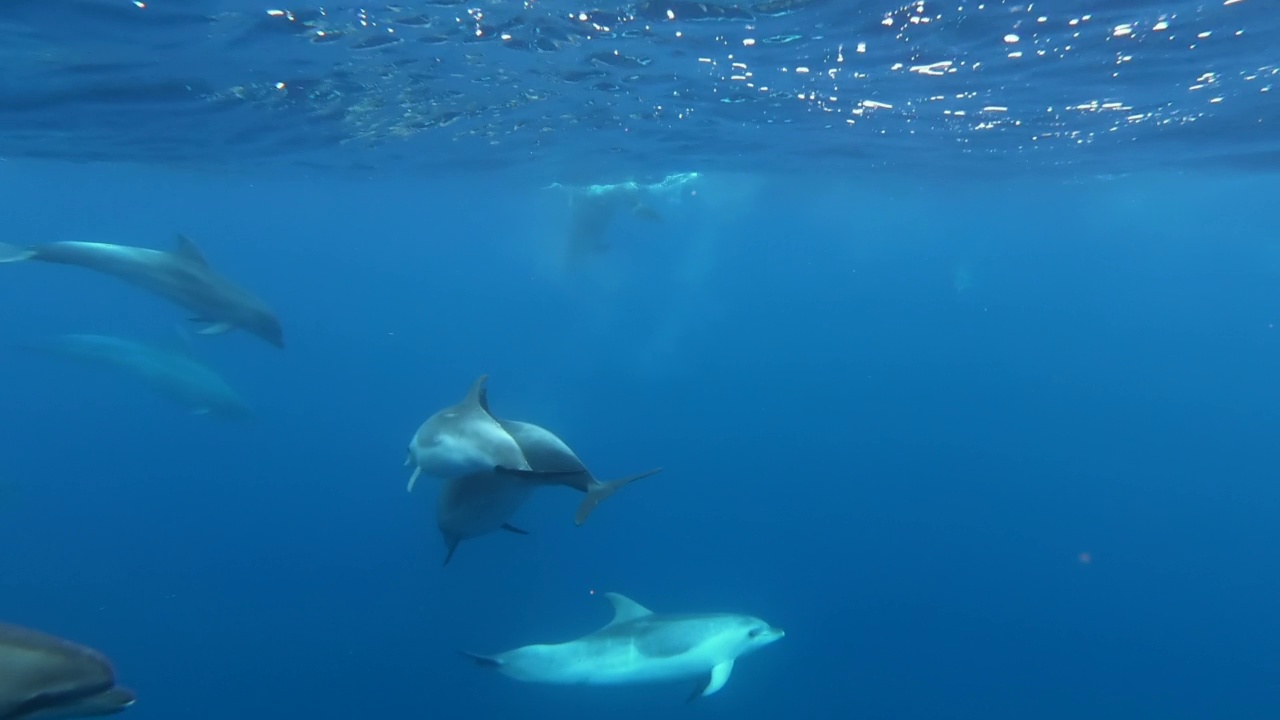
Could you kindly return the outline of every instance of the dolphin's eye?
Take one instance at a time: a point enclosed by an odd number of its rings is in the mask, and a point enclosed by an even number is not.
[[[749,637],[754,638],[758,637],[763,631],[759,628],[754,628],[749,631]]]

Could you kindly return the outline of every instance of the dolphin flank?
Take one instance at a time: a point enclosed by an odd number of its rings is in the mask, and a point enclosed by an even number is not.
[[[0,720],[53,720],[57,718],[77,718],[115,714],[133,705],[137,697],[131,690],[116,684],[114,670],[108,660],[97,651],[66,640],[23,627],[0,623]]]
[[[209,264],[195,241],[178,234],[176,248],[169,252],[118,244],[73,241],[52,243],[26,248],[0,243],[0,264],[33,260],[78,266],[110,275],[160,296],[194,313],[192,320],[206,324],[198,333],[215,336],[237,328],[251,333],[278,347],[284,348],[282,327],[273,312],[258,298],[216,272]]]
[[[614,620],[595,632],[565,643],[528,645],[491,656],[463,653],[483,667],[491,668],[520,681],[551,684],[625,685],[698,678],[699,682],[689,699],[710,695],[720,690],[729,679],[736,659],[783,638],[784,632],[755,617],[729,614],[659,615],[619,593],[604,593],[614,607]]]

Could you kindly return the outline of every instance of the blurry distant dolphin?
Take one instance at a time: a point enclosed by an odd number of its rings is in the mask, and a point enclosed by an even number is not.
[[[236,392],[216,373],[186,352],[153,347],[122,338],[88,334],[71,334],[47,338],[28,343],[23,347],[52,353],[118,369],[142,380],[161,394],[187,407],[195,414],[211,414],[227,418],[246,419],[252,416],[252,411]]]
[[[521,478],[526,482],[566,486],[587,494],[575,514],[575,523],[580,526],[600,502],[609,497],[619,489],[635,481],[661,472],[662,468],[658,468],[612,481],[602,482],[595,478],[571,449],[557,436],[550,431],[532,423],[510,420],[499,420],[500,425],[515,439],[531,468],[544,475],[525,475]]]
[[[500,468],[508,473],[535,476],[540,474],[531,468],[518,444],[488,411],[482,402],[488,375],[482,375],[473,384],[466,397],[460,402],[435,413],[422,423],[410,441],[405,465],[416,465],[406,488],[411,492],[422,471],[445,480]]]
[[[549,188],[567,188],[570,193],[570,224],[567,249],[573,258],[608,249],[606,235],[616,213],[620,211],[629,211],[632,215],[646,220],[662,222],[662,217],[650,203],[651,199],[678,193],[684,185],[697,179],[699,173],[677,173],[653,183],[642,183],[635,181],[574,187],[553,183]]]
[[[18,626],[0,623],[0,720],[45,720],[106,715],[119,712],[135,704],[135,694],[129,689],[115,684],[114,671],[109,661],[97,651],[56,637]]]
[[[195,242],[179,234],[176,248],[170,252],[116,244],[83,242],[56,242],[25,249],[0,242],[0,263],[34,260],[79,266],[111,275],[161,296],[195,313],[193,320],[209,324],[197,332],[207,335],[221,334],[237,327],[258,336],[278,347],[283,347],[283,331],[278,319],[263,302],[213,270]]]
[[[437,524],[448,550],[443,564],[448,565],[461,541],[504,529],[519,534],[528,533],[508,523],[509,519],[525,502],[537,486],[520,477],[488,470],[468,475],[446,479],[441,484],[437,507]]]
[[[604,593],[614,606],[615,615],[612,621],[597,631],[566,643],[543,645],[529,645],[491,656],[463,653],[483,665],[521,681],[552,684],[622,685],[700,678],[690,700],[715,693],[727,682],[737,658],[783,638],[784,632],[755,617],[733,614],[659,615],[618,593]]]

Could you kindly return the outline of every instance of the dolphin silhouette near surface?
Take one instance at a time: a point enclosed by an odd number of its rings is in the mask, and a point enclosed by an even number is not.
[[[169,251],[106,243],[69,241],[49,243],[25,248],[0,242],[0,264],[34,260],[82,267],[112,276],[162,297],[194,313],[192,320],[206,325],[197,332],[206,335],[218,335],[238,328],[257,336],[277,347],[284,348],[282,325],[274,313],[262,300],[229,280],[212,268],[197,244],[186,236],[178,235],[176,248]]]
[[[116,684],[114,669],[109,661],[98,651],[55,636],[12,624],[0,623],[0,720],[52,720],[56,718],[81,718],[114,714],[131,707],[137,700],[133,690]]]

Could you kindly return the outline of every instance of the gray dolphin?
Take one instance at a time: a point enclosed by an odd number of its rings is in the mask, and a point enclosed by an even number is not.
[[[217,335],[239,327],[279,347],[284,348],[282,327],[273,312],[259,299],[213,270],[194,241],[178,234],[176,248],[169,252],[139,247],[93,242],[57,242],[26,248],[0,243],[0,263],[34,260],[78,266],[104,273],[145,289],[195,313],[194,321],[207,323],[198,333],[206,335]]]
[[[544,474],[531,468],[518,444],[489,412],[483,400],[488,376],[483,374],[474,382],[465,398],[457,404],[438,411],[423,422],[410,440],[405,465],[415,465],[414,470],[408,482],[407,491],[412,491],[419,476],[423,472],[444,479],[455,478],[500,468],[508,473],[536,477]]]
[[[49,352],[122,371],[143,381],[160,394],[186,407],[194,414],[209,414],[232,419],[247,419],[254,413],[222,377],[187,352],[154,347],[118,337],[87,334],[67,334],[27,343],[24,348]]]
[[[447,551],[443,564],[448,565],[461,541],[500,530],[521,534],[529,533],[509,523],[509,519],[526,501],[537,486],[522,477],[488,470],[449,479],[442,481],[437,504],[437,524],[446,545]]]
[[[517,443],[532,470],[539,474],[520,474],[525,482],[566,486],[586,494],[575,514],[575,525],[582,525],[599,503],[632,482],[662,472],[662,467],[618,479],[602,482],[594,477],[574,452],[555,434],[542,427],[528,422],[500,419],[499,423]],[[497,472],[506,473],[505,469],[500,468]]]
[[[510,437],[515,440],[532,472],[514,473],[501,466],[494,471],[509,474],[518,474],[528,481],[550,485],[561,485],[586,493],[585,497],[575,514],[575,524],[581,525],[599,503],[630,483],[661,472],[661,467],[615,480],[603,482],[596,479],[566,443],[552,432],[533,423],[497,418],[490,412],[486,386],[479,385],[476,400],[480,408],[494,418]]]
[[[564,643],[528,645],[491,656],[463,653],[478,663],[520,681],[552,684],[625,685],[700,678],[689,700],[718,692],[729,679],[736,659],[783,638],[785,632],[755,617],[737,614],[658,615],[621,594],[604,593],[613,605],[615,613],[613,620],[602,628],[582,637]]]
[[[116,684],[114,670],[108,660],[99,652],[57,637],[19,626],[0,623],[0,720],[48,720],[106,715],[122,711],[134,704],[136,697],[131,690]]]

